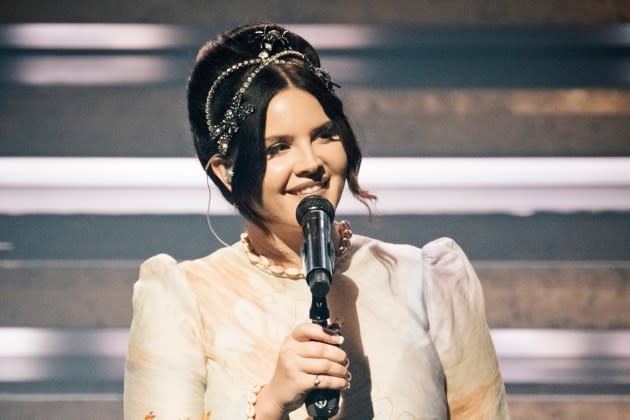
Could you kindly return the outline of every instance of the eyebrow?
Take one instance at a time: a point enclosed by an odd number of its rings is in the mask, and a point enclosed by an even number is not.
[[[322,134],[323,132],[330,131],[334,128],[335,124],[334,125],[333,121],[328,120],[328,121],[317,127],[312,130],[311,130],[310,134],[311,138],[315,138]]]
[[[309,133],[311,138],[315,138],[325,132],[333,129],[335,125],[333,121],[329,120],[324,123],[312,129]],[[273,143],[279,141],[284,141],[289,140],[292,136],[284,135],[280,135],[276,136],[265,137],[265,143]]]

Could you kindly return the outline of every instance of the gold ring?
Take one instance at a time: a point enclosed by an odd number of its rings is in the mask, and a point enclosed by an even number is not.
[[[315,375],[314,386],[317,387],[319,386],[320,382],[319,375]]]

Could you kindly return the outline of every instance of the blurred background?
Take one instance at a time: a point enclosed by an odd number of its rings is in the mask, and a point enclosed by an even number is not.
[[[205,216],[208,196],[203,170],[195,159],[187,122],[184,87],[198,46],[218,33],[243,22],[266,20],[283,23],[304,36],[321,52],[323,65],[332,75],[366,156],[360,181],[380,197],[373,220],[351,197],[345,197],[338,212],[352,222],[354,232],[419,246],[439,236],[455,237],[474,263],[484,287],[487,311],[514,419],[630,419],[630,3],[626,0],[508,0],[428,1],[348,0],[343,2],[152,0],[125,2],[25,0],[0,6],[0,418],[122,419],[122,382],[133,285],[141,261],[158,252],[167,252],[179,259],[201,258],[220,246],[207,229]],[[236,242],[244,224],[214,189],[210,217],[221,238]]]

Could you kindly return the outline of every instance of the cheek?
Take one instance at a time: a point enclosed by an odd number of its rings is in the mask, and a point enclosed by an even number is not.
[[[267,161],[267,164],[263,182],[263,191],[276,191],[283,188],[285,186],[288,179],[288,174],[290,174],[290,168],[288,164],[280,159],[274,159]]]
[[[337,173],[345,175],[346,168],[348,163],[347,154],[346,156],[345,150],[340,143],[339,146],[335,152],[333,156],[334,156],[331,160],[331,165]]]

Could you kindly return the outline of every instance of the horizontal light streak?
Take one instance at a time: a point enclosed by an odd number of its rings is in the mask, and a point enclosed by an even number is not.
[[[424,118],[458,118],[472,119],[483,116],[495,118],[499,121],[514,118],[524,121],[528,118],[545,116],[558,117],[576,117],[587,116],[598,118],[607,116],[618,117],[630,115],[630,91],[612,88],[581,88],[527,89],[518,88],[504,89],[460,89],[420,89],[388,90],[359,87],[338,92],[346,105],[354,112],[360,110],[361,114],[371,113],[381,118],[411,119]],[[361,68],[339,68],[339,74],[360,74]]]
[[[25,23],[0,25],[0,44],[6,47],[25,49],[50,50],[99,50],[112,51],[155,50],[192,47],[200,47],[203,40],[204,32],[191,26],[159,24],[95,23]],[[326,24],[295,24],[291,25],[282,25],[308,39],[317,49],[353,49],[371,48],[375,44],[383,41],[382,31],[377,28],[366,25]],[[205,33],[208,39],[213,38],[222,29],[209,27]]]
[[[27,23],[25,24],[12,24],[0,26],[0,38],[5,46],[24,49],[87,50],[124,50],[157,49],[181,47],[184,42],[190,38],[190,34],[181,27],[171,25],[157,24],[79,23]]]
[[[550,91],[540,91],[520,90],[504,96],[506,100],[506,106],[514,115],[527,116],[537,116],[541,115],[560,116],[625,116],[630,115],[630,92],[623,90],[585,89],[557,89]]]
[[[128,341],[128,331],[124,329],[105,329],[67,330],[61,329],[2,327],[0,331],[0,340],[4,343],[0,351],[0,357],[32,357],[39,356],[48,357],[71,356],[100,356],[113,357],[125,355]]]
[[[0,75],[10,82],[30,86],[50,86],[54,85],[71,86],[105,86],[147,84],[176,83],[184,87],[192,62],[175,57],[165,57],[139,53],[131,55],[110,54],[106,55],[96,55],[64,56],[60,55],[15,57],[5,59],[5,73]],[[341,83],[355,83],[370,77],[370,73],[358,59],[338,58],[323,59],[324,66],[333,74],[338,76],[334,79]]]
[[[29,403],[40,402],[99,402],[122,402],[123,398],[122,389],[121,392],[81,393],[77,392],[70,393],[56,392],[34,393],[26,391],[18,392],[0,392],[0,402],[4,401],[11,402],[25,402]]]
[[[309,24],[285,25],[309,40],[321,52],[323,65],[330,71],[334,80],[344,85],[356,85],[467,86],[498,86],[522,85],[524,80],[538,87],[542,80],[560,86],[622,86],[630,82],[623,56],[609,62],[600,60],[593,63],[592,78],[581,74],[580,63],[563,56],[564,64],[554,64],[562,76],[558,78],[550,72],[526,71],[531,68],[537,69],[540,65],[524,66],[525,76],[516,74],[494,79],[493,63],[470,74],[490,74],[489,78],[471,77],[461,70],[462,64],[452,68],[443,59],[443,54],[464,59],[491,52],[491,58],[498,50],[511,59],[516,51],[519,58],[525,50],[535,65],[540,58],[547,59],[550,48],[563,52],[589,52],[596,47],[606,52],[629,47],[630,24],[608,24],[600,28],[584,27],[550,29],[506,28],[390,28],[381,25]],[[202,44],[227,28],[186,25],[108,23],[26,23],[22,24],[0,24],[0,49],[20,52],[3,57],[3,79],[10,82],[31,85],[68,85],[75,77],[77,86],[88,84],[104,85],[167,83],[185,83],[194,53]],[[564,106],[548,105],[540,108],[543,113],[581,113],[585,107],[596,115],[611,113],[609,104],[593,103]],[[132,59],[135,54],[151,54],[158,66],[173,69],[168,72],[136,69]],[[403,52],[395,57],[397,64],[383,55],[382,50]],[[140,74],[132,75],[106,70],[118,66]],[[504,73],[520,72],[506,60]],[[40,60],[47,54],[57,55],[54,60]],[[527,105],[522,110],[527,115],[532,106]],[[417,71],[406,72],[412,66],[417,66]],[[391,73],[397,74],[399,80],[392,80]],[[431,65],[421,63],[427,57]],[[470,56],[460,54],[463,48]],[[429,56],[437,58],[433,64]],[[418,72],[424,76],[417,79]]]
[[[566,358],[587,357],[625,358],[630,357],[630,330],[589,330],[557,329],[497,329],[492,331],[493,342],[500,356],[506,358],[553,358],[562,357]]]
[[[491,333],[499,360],[504,381],[511,384],[524,383],[577,384],[630,384],[630,330],[557,330],[535,329],[492,329]],[[0,348],[0,382],[57,381],[77,380],[73,372],[66,371],[72,358],[91,365],[90,371],[85,373],[81,380],[122,380],[128,337],[128,329],[90,329],[86,330],[27,328],[6,328],[0,328],[0,342],[6,343]]]
[[[527,47],[535,46],[554,47],[591,47],[595,46],[610,47],[624,47],[630,43],[630,26],[626,23],[611,24],[600,27],[578,26],[574,28],[546,29],[547,37],[540,35],[540,28],[533,34],[525,28],[507,28],[503,30],[492,28],[482,31],[478,29],[430,28],[418,28],[394,29],[381,25],[359,24],[280,24],[288,29],[300,34],[318,49],[362,49],[376,46],[401,49],[421,46],[446,48],[453,45],[492,48],[515,44]],[[200,42],[200,37],[212,37],[228,28],[203,26],[142,23],[24,23],[12,24],[0,24],[0,46],[27,49],[118,49],[122,50],[139,49],[161,49],[186,46]]]
[[[24,57],[11,60],[6,77],[12,82],[31,85],[107,86],[123,84],[160,83],[178,79],[185,80],[185,72],[177,68],[172,60],[146,55],[137,54],[133,56],[98,56],[62,57],[58,56],[40,57]]]
[[[630,330],[532,329],[495,328],[490,331],[498,356],[505,358],[554,358],[558,357],[573,358],[590,358],[594,357],[615,358],[630,358]],[[128,330],[123,328],[86,329],[36,328],[20,327],[0,327],[0,342],[4,343],[0,350],[0,358],[7,357],[105,356],[110,357],[124,356],[127,350]]]
[[[359,176],[362,186],[378,196],[379,200],[374,206],[377,214],[430,214],[505,213],[525,215],[541,211],[564,212],[587,211],[630,211],[630,158],[366,158]],[[198,161],[193,158],[5,158],[0,159],[0,214],[205,214],[208,195],[205,177]],[[339,208],[340,214],[366,214],[365,207],[346,191]],[[213,184],[211,214],[235,214],[234,210],[221,196]]]

